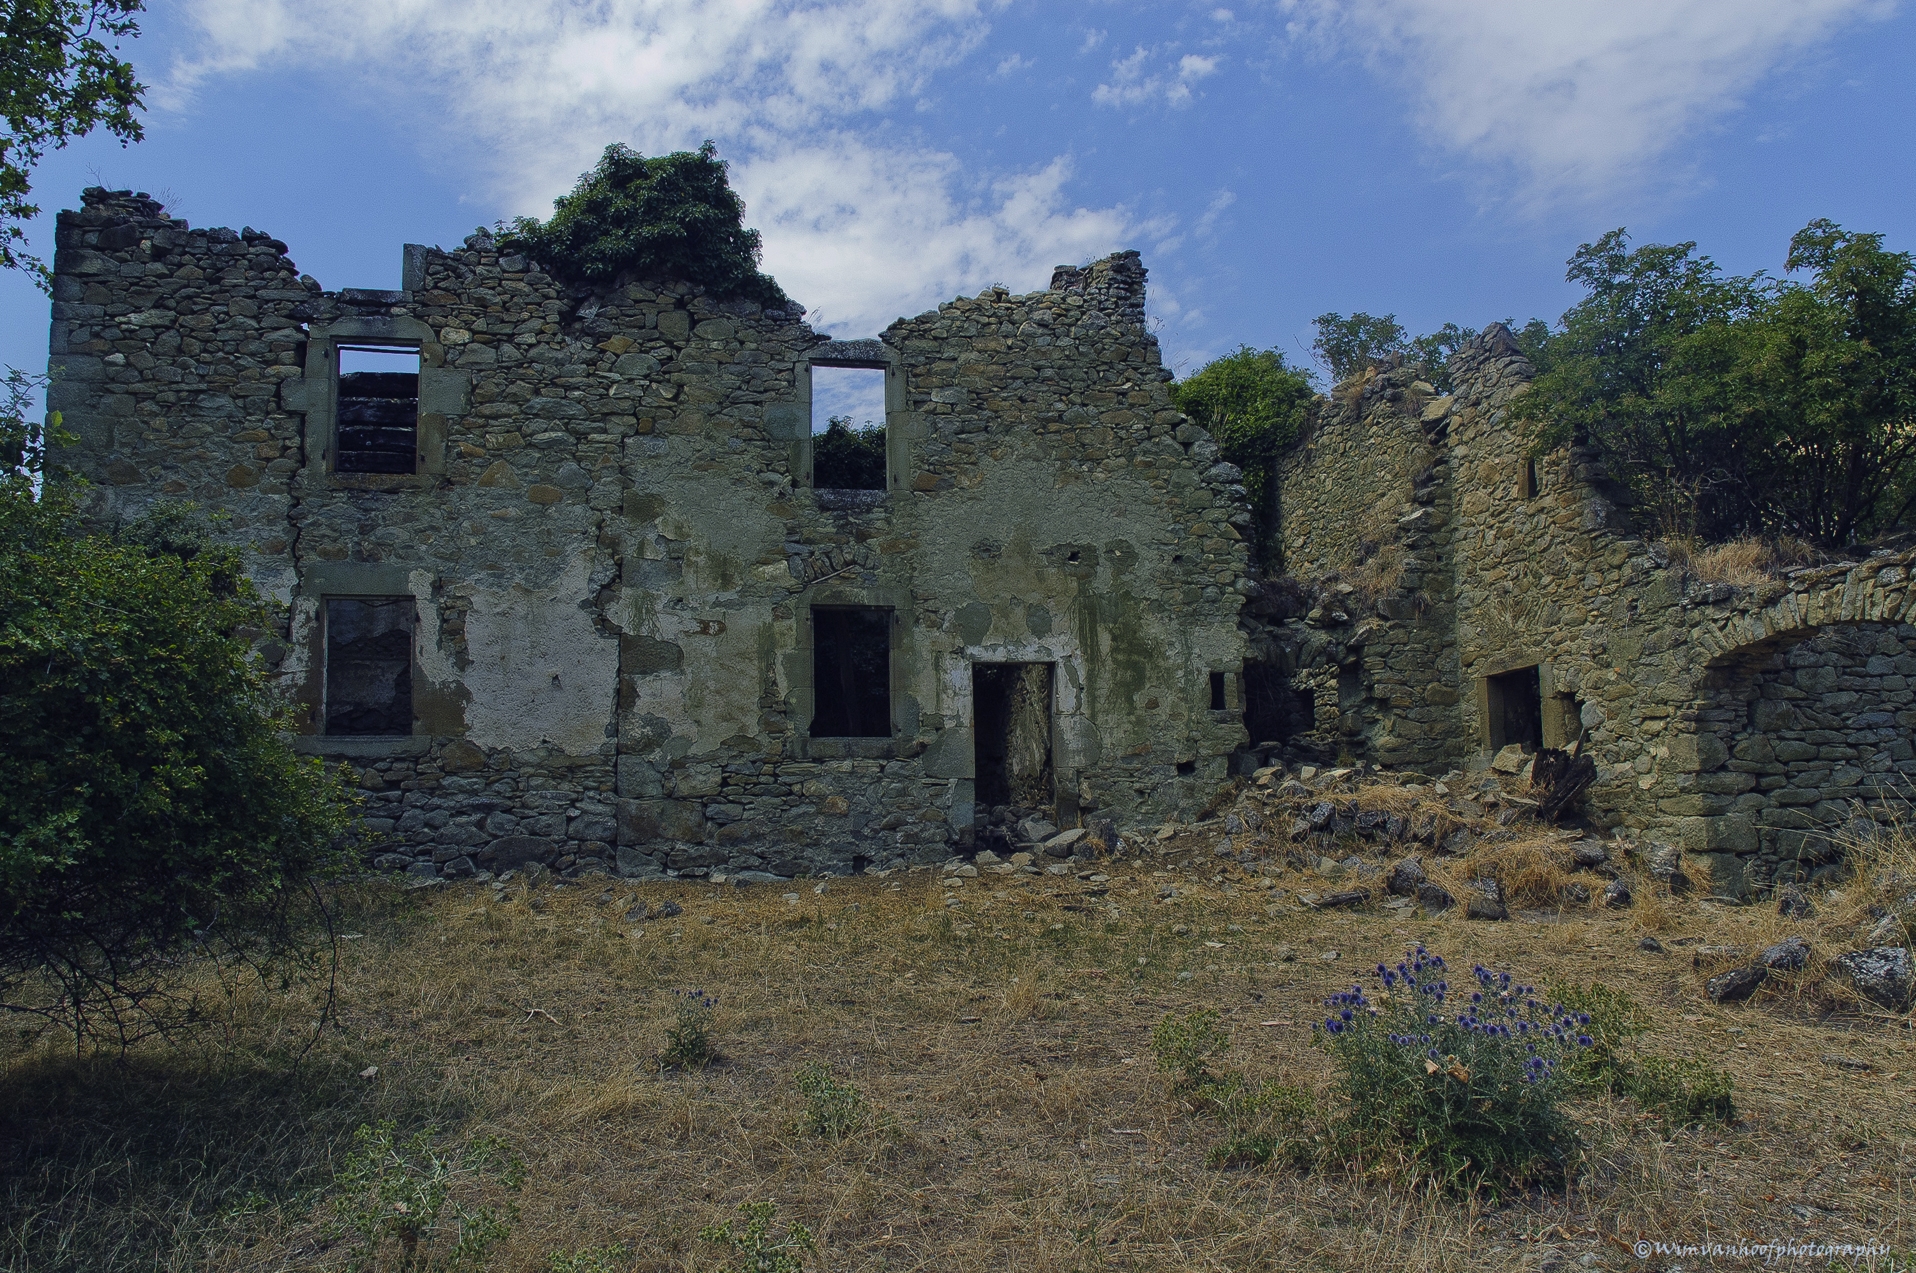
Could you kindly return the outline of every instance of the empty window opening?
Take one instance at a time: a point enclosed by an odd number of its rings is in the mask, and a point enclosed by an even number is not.
[[[885,490],[887,485],[885,421],[885,371],[881,368],[816,366],[812,366],[813,486],[820,489]]]
[[[1539,667],[1533,666],[1486,678],[1486,698],[1491,748],[1496,751],[1515,743],[1530,752],[1543,747],[1542,710]]]
[[[980,807],[1032,811],[1051,808],[1055,800],[1052,752],[1053,663],[979,663],[973,665],[974,727],[976,798]]]
[[[1195,777],[1197,766],[1195,761],[1180,761],[1175,764],[1175,771],[1178,777]]]
[[[1315,726],[1315,697],[1309,690],[1296,687],[1282,667],[1271,664],[1246,661],[1243,668],[1244,720],[1252,745],[1285,742],[1297,735],[1309,733]]]
[[[328,599],[325,603],[325,732],[330,735],[407,736],[413,733],[411,678],[413,659],[414,598]]]
[[[1520,480],[1520,498],[1529,499],[1536,497],[1540,489],[1535,458],[1526,458],[1523,462]]]
[[[812,610],[814,690],[814,711],[809,733],[814,737],[889,737],[892,733],[890,702],[890,630],[893,612],[885,608],[820,608]]]
[[[1213,671],[1209,675],[1210,711],[1227,711],[1227,696],[1226,673]]]
[[[415,473],[416,466],[420,368],[419,349],[403,347],[339,345],[339,354],[335,470],[342,472],[387,473]]]

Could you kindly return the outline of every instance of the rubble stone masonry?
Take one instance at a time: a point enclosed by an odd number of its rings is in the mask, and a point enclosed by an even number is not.
[[[757,869],[790,875],[945,858],[977,821],[971,671],[977,663],[1049,663],[1055,669],[1051,760],[1061,824],[1095,814],[1129,822],[1196,812],[1244,741],[1238,683],[1248,518],[1238,473],[1172,405],[1156,344],[1144,327],[1144,270],[1134,252],[1057,272],[1046,291],[960,298],[862,341],[830,341],[789,311],[718,299],[666,279],[593,290],[569,287],[478,234],[453,251],[407,246],[401,291],[323,290],[265,233],[191,229],[142,195],[93,189],[58,224],[49,402],[80,440],[64,459],[92,481],[92,513],[112,522],[172,499],[219,511],[259,585],[285,604],[285,627],[261,648],[305,711],[300,746],[355,766],[384,867],[449,876],[536,860],[564,871],[613,866],[627,875]],[[327,601],[412,599],[411,735],[356,737],[325,733]],[[419,351],[416,471],[339,472],[337,349],[343,344]],[[812,737],[815,607],[878,609],[889,616],[889,737]],[[811,366],[875,367],[886,376],[888,479],[882,492],[811,488]],[[1227,678],[1226,710],[1214,709],[1215,672]]]

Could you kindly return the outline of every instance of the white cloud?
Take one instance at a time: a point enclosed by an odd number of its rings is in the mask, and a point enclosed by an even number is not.
[[[1153,71],[1149,64],[1157,56],[1157,49],[1138,46],[1130,56],[1112,61],[1110,80],[1095,87],[1091,99],[1101,106],[1136,106],[1162,98],[1166,104],[1175,107],[1188,105],[1192,97],[1191,86],[1216,72],[1222,58],[1215,56],[1186,55],[1176,62],[1175,70]]]
[[[1851,23],[1890,15],[1896,0],[1536,0],[1281,0],[1295,34],[1330,48],[1355,51],[1382,75],[1412,87],[1419,126],[1438,143],[1480,161],[1516,171],[1530,201],[1597,196],[1642,181],[1651,163],[1679,142],[1736,107],[1763,78]]]
[[[1015,53],[1005,57],[998,64],[994,73],[1000,76],[1007,76],[1035,65],[1033,60],[1025,58],[1021,55]]]
[[[988,33],[989,0],[639,0],[587,5],[561,0],[340,0],[320,7],[291,0],[189,0],[188,10],[204,37],[155,94],[156,105],[179,107],[209,78],[285,66],[322,67],[356,90],[382,93],[441,149],[458,146],[487,175],[502,212],[543,214],[613,140],[656,154],[716,138],[766,244],[765,267],[836,329],[870,331],[900,312],[997,279],[1019,287],[1043,285],[1049,265],[1122,246],[1132,227],[1124,210],[1072,208],[1063,192],[1071,166],[1063,158],[1033,172],[980,181],[948,153],[867,139],[848,125],[921,100],[932,77],[972,53]]]

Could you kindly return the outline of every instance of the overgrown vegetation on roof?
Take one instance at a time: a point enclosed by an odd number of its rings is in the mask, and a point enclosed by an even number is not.
[[[744,203],[729,185],[726,165],[709,140],[698,149],[649,158],[620,143],[611,145],[571,193],[555,200],[553,216],[545,221],[523,216],[500,226],[500,248],[527,254],[556,276],[570,281],[605,284],[624,278],[668,279],[700,284],[717,296],[751,299],[772,308],[789,303],[776,281],[759,270],[761,234],[743,225]]]
[[[1217,440],[1223,458],[1243,470],[1246,493],[1252,512],[1260,558],[1267,561],[1277,532],[1276,511],[1272,500],[1277,456],[1301,434],[1314,390],[1309,371],[1288,365],[1282,352],[1245,347],[1215,360],[1171,388],[1176,406]]]

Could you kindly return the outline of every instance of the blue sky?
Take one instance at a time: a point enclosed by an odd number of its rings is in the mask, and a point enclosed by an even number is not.
[[[47,159],[35,177],[45,208],[77,205],[79,188],[96,182],[158,193],[195,225],[255,226],[286,240],[297,263],[328,286],[397,286],[402,242],[455,243],[478,224],[544,211],[613,140],[654,154],[715,139],[765,239],[765,265],[832,335],[871,336],[892,319],[998,282],[1020,292],[1044,287],[1052,266],[1135,246],[1151,271],[1152,311],[1169,363],[1183,373],[1243,343],[1306,357],[1311,317],[1327,310],[1394,312],[1411,330],[1558,314],[1577,297],[1561,276],[1573,248],[1620,224],[1642,242],[1693,239],[1731,270],[1779,269],[1789,233],[1821,215],[1915,250],[1916,18],[1896,0],[1278,0],[1221,4],[963,0],[462,0],[173,0],[150,13],[132,55],[152,87],[146,141],[129,149],[91,138]],[[0,363],[44,367],[47,302],[23,277],[0,278]],[[51,255],[51,216],[35,226],[34,248]]]

